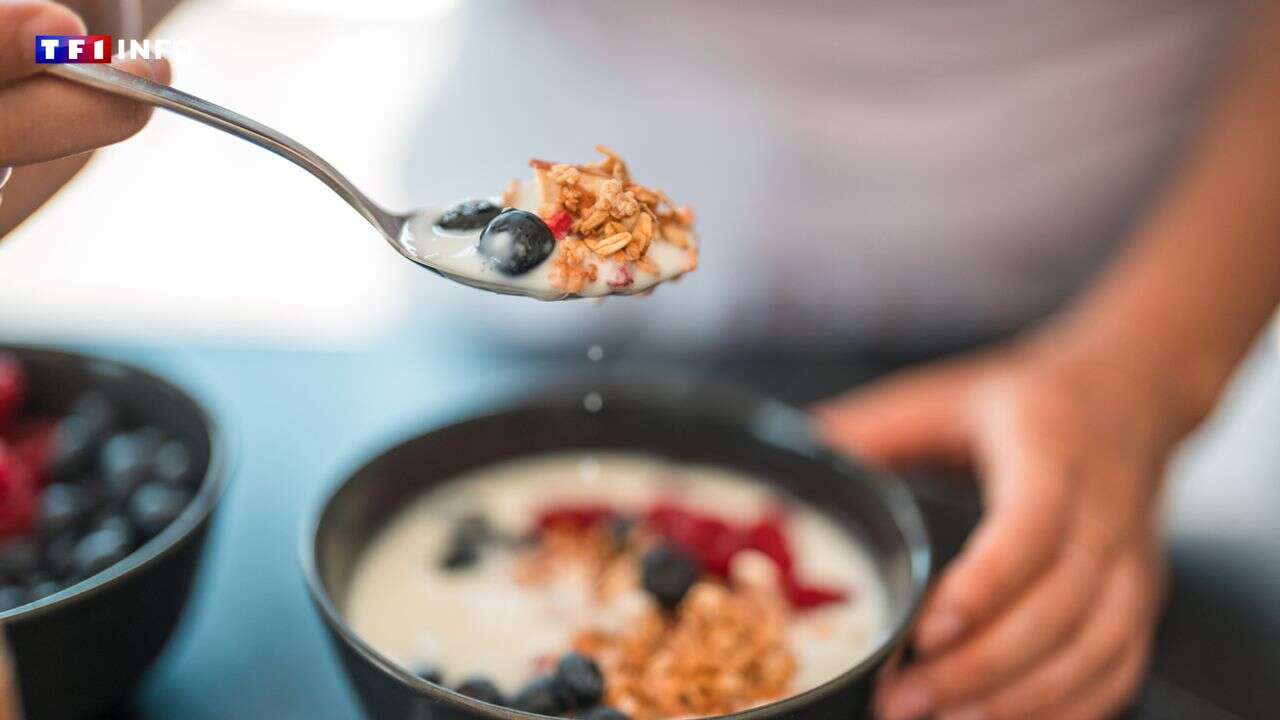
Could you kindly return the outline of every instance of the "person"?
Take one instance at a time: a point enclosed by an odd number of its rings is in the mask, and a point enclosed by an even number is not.
[[[13,174],[0,192],[0,239],[33,212],[87,162],[91,150],[124,140],[138,132],[150,118],[151,108],[44,75],[34,60],[34,35],[86,34],[85,20],[65,3],[24,1],[0,3],[0,167],[14,167]],[[169,62],[162,60],[116,60],[116,67],[168,84]],[[75,3],[93,20],[96,32],[118,32],[119,20],[105,11],[115,3]],[[146,8],[145,24],[159,17],[163,8],[153,3]]]
[[[723,341],[722,326],[748,338],[854,338],[858,346],[930,350],[999,337],[981,349],[885,379],[814,409],[819,428],[832,443],[885,465],[944,463],[975,467],[985,501],[985,516],[958,559],[942,572],[914,631],[912,660],[894,663],[879,681],[874,705],[884,720],[1094,719],[1112,717],[1134,696],[1148,662],[1164,584],[1157,513],[1161,471],[1172,446],[1202,419],[1280,299],[1280,135],[1280,3],[1114,2],[1087,0],[1066,5],[1003,0],[917,10],[898,3],[765,5],[655,0],[646,4],[556,3],[470,7],[456,72],[437,95],[455,108],[486,107],[501,77],[504,107],[522,107],[520,134],[501,113],[430,111],[412,166],[491,178],[494,166],[527,152],[530,135],[548,141],[547,155],[581,145],[584,128],[607,128],[627,137],[608,143],[649,164],[699,157],[682,182],[726,186],[699,223],[735,243],[707,243],[703,269],[685,284],[690,294],[660,293],[643,310],[618,302],[596,312],[598,323],[640,331],[613,318],[681,304],[685,335]],[[144,121],[143,111],[39,77],[12,46],[18,24],[1,22],[0,165],[46,160],[123,138]],[[3,111],[11,93],[52,114],[69,104],[65,124],[31,122]],[[1222,83],[1207,82],[1219,40],[1239,56]],[[74,23],[49,5],[24,2],[0,9]],[[55,187],[18,176],[5,192],[38,195]],[[88,105],[120,122],[75,124]],[[674,193],[697,201],[697,188],[659,178]],[[136,67],[156,79],[167,79],[163,67]],[[445,142],[484,135],[486,143]]]
[[[829,440],[889,466],[926,461],[970,464],[978,469],[986,510],[982,523],[932,591],[913,636],[917,658],[910,666],[888,674],[878,692],[877,708],[884,720],[993,720],[1005,718],[1107,718],[1123,708],[1138,687],[1148,662],[1163,587],[1157,505],[1163,467],[1174,444],[1207,415],[1231,374],[1280,301],[1280,137],[1274,130],[1280,119],[1280,3],[1263,3],[1230,81],[1220,95],[1175,179],[1134,228],[1126,244],[1096,280],[1054,316],[1010,341],[890,378],[824,404],[816,413]]]

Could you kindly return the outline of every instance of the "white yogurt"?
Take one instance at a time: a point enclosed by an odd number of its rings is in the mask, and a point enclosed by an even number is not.
[[[569,294],[551,284],[550,274],[560,247],[553,250],[550,256],[535,268],[521,275],[512,276],[499,272],[476,248],[481,231],[452,231],[439,228],[435,225],[443,210],[423,212],[413,217],[405,228],[400,244],[418,258],[445,271],[478,281],[521,288],[542,299],[561,299]],[[590,261],[597,266],[597,277],[576,294],[585,297],[601,297],[618,293],[634,294],[679,277],[692,269],[689,252],[659,235],[654,237],[645,257],[658,270],[654,274],[629,264],[627,269],[634,281],[624,287],[611,287],[610,281],[617,283],[624,264],[595,255]],[[539,205],[539,189],[536,181],[521,183],[521,189],[514,207],[536,213]],[[501,198],[489,198],[496,204],[501,205]],[[690,233],[691,243],[697,239]]]
[[[551,503],[604,502],[625,511],[641,512],[657,500],[677,492],[682,505],[732,520],[747,521],[759,517],[777,498],[767,486],[739,473],[708,466],[672,466],[647,455],[566,453],[503,463],[468,474],[406,507],[375,539],[360,560],[343,613],[356,633],[377,651],[408,668],[428,664],[441,668],[450,685],[476,673],[488,677],[510,693],[532,678],[537,659],[563,654],[584,623],[607,629],[621,628],[648,598],[622,596],[601,609],[585,577],[563,577],[535,591],[514,582],[512,553],[491,550],[476,568],[451,574],[437,567],[448,541],[451,521],[466,514],[484,513],[496,527],[515,533],[526,532],[538,510]],[[788,637],[799,666],[791,690],[796,694],[831,680],[869,655],[887,633],[888,608],[885,588],[865,550],[831,520],[810,508],[793,505],[787,528],[801,578],[849,592],[851,600],[794,616]],[[672,473],[680,475],[678,491]]]

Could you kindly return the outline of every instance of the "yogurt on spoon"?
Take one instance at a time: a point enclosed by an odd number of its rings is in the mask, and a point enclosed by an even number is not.
[[[406,225],[402,244],[423,260],[442,269],[476,281],[517,287],[540,299],[555,300],[570,297],[596,297],[642,293],[697,268],[699,242],[693,229],[694,217],[690,208],[676,205],[660,190],[635,183],[625,162],[608,148],[596,147],[605,158],[597,163],[577,165],[530,160],[536,176],[529,180],[512,182],[501,197],[465,201],[446,209],[418,214]]]

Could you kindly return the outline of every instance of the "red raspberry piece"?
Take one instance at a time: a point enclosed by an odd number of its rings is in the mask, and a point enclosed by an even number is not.
[[[693,556],[705,570],[718,574],[727,573],[727,565],[723,572],[715,569],[724,563],[717,557],[718,547],[725,536],[735,532],[729,524],[715,517],[696,513],[671,500],[665,500],[654,505],[648,514],[647,523],[656,532],[682,551]]]
[[[651,507],[646,516],[646,523],[651,526],[654,531],[663,536],[668,536],[669,530],[674,524],[686,522],[686,514],[675,502],[664,500],[656,503]]]
[[[827,605],[845,602],[848,598],[847,592],[816,586],[809,586],[801,584],[793,576],[785,576],[784,581],[784,593],[792,607],[798,611],[810,610]]]
[[[0,442],[0,540],[28,534],[33,528],[36,517],[38,494],[33,474],[22,461],[20,457],[6,443]]]
[[[779,517],[771,516],[754,525],[748,532],[749,538],[749,547],[765,554],[775,563],[783,575],[790,575],[793,568],[793,557],[787,540],[782,530]]]
[[[572,225],[572,218],[567,212],[562,210],[553,215],[550,219],[546,220],[547,225],[556,240],[563,238],[569,231]]]
[[[618,515],[610,506],[602,504],[585,504],[575,505],[565,504],[552,506],[543,510],[536,519],[535,526],[538,531],[554,528],[573,530],[585,530],[598,524],[615,519]]]
[[[49,464],[55,440],[56,421],[50,418],[40,417],[19,421],[7,437],[13,451],[34,475],[38,488],[46,484]]]
[[[630,265],[621,265],[618,269],[615,278],[607,282],[608,286],[615,289],[629,286],[634,283],[634,277]]]
[[[9,353],[0,353],[0,426],[3,426],[16,417],[17,412],[25,399],[27,388],[27,379],[21,364],[16,355]]]
[[[846,601],[849,595],[841,590],[802,583],[796,576],[794,559],[784,527],[788,514],[787,508],[773,508],[759,521],[744,526],[736,526],[714,516],[695,512],[671,498],[653,504],[645,518],[647,527],[681,550],[693,556],[707,573],[727,578],[734,556],[746,549],[757,550],[768,557],[778,569],[784,595],[795,610],[802,611]]]
[[[704,564],[707,571],[719,576],[728,577],[733,558],[740,552],[750,548],[750,539],[748,534],[736,529],[732,529],[721,534],[713,545]]]

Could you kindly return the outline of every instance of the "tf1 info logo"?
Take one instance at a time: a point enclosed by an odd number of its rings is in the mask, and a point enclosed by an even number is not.
[[[35,61],[40,64],[94,63],[110,63],[113,55],[113,45],[111,35],[36,35],[35,40]],[[164,39],[122,40],[118,44],[116,56],[131,59],[157,59],[170,56],[183,43]]]

